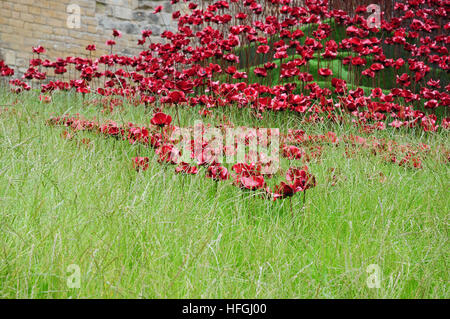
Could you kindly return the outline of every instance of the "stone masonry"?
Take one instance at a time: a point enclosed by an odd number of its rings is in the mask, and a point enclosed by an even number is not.
[[[40,58],[54,60],[59,57],[76,56],[87,57],[89,53],[84,48],[90,44],[95,44],[98,50],[93,52],[93,58],[109,53],[109,49],[104,42],[112,38],[112,30],[116,29],[122,32],[122,37],[116,40],[117,44],[113,53],[128,55],[136,55],[142,50],[142,46],[137,46],[137,41],[141,36],[141,30],[148,29],[154,33],[150,39],[153,42],[163,42],[160,36],[165,29],[174,31],[176,26],[171,18],[171,12],[179,9],[183,15],[184,13],[180,4],[171,5],[170,0],[164,1],[130,0],[0,0],[0,59],[4,60],[6,64],[15,69],[17,73],[22,73],[27,69],[29,60],[33,57],[32,48],[41,44],[47,51]],[[79,26],[71,22],[77,13],[79,9]],[[164,8],[159,14],[153,14],[154,9],[161,4]]]

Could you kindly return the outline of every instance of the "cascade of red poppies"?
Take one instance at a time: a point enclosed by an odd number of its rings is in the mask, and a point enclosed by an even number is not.
[[[92,58],[96,51],[96,44],[86,46],[87,57],[62,57],[53,62],[44,58],[46,51],[42,46],[33,48],[33,58],[22,78],[8,81],[15,93],[31,89],[33,83],[41,83],[41,93],[48,94],[58,90],[66,91],[74,90],[84,96],[89,93],[101,96],[120,96],[134,103],[163,107],[171,105],[196,107],[201,115],[209,115],[214,108],[229,106],[252,108],[258,118],[263,112],[289,110],[302,116],[308,121],[342,121],[340,114],[344,111],[351,113],[359,124],[375,129],[420,127],[427,131],[436,131],[440,127],[447,129],[449,120],[446,116],[450,102],[448,35],[450,4],[443,0],[411,0],[395,3],[388,15],[382,16],[379,28],[368,25],[366,6],[352,7],[351,15],[330,5],[326,0],[291,1],[287,0],[230,0],[198,5],[192,1],[188,3],[188,13],[173,12],[172,18],[178,22],[178,30],[162,32],[165,43],[149,42],[152,30],[143,30],[139,43],[144,49],[136,56],[122,56],[114,53],[114,47],[120,44],[121,31],[113,29],[112,36],[105,44],[110,50],[110,54]],[[6,78],[13,76],[15,72],[1,61],[0,74]],[[160,6],[152,14],[160,14]]]

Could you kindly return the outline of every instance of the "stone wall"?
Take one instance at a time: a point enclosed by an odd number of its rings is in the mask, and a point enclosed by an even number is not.
[[[42,45],[47,51],[41,58],[54,60],[58,57],[75,56],[87,56],[86,46],[90,44],[96,44],[97,51],[93,52],[93,58],[109,53],[109,48],[105,43],[107,39],[112,39],[112,29],[117,29],[122,32],[122,37],[116,40],[115,53],[129,55],[136,55],[143,47],[137,45],[137,41],[141,36],[141,30],[148,29],[154,31],[150,41],[162,41],[160,35],[165,29],[175,30],[176,26],[171,18],[171,11],[180,10],[183,14],[182,4],[171,5],[170,0],[162,1],[132,0],[0,0],[0,59],[2,59],[18,73],[22,73],[27,69],[29,60],[32,56],[32,47]],[[77,5],[80,10],[80,25],[73,28],[68,19],[71,14],[76,14],[76,11],[71,11],[69,5]],[[165,8],[156,15],[151,12],[160,4]]]

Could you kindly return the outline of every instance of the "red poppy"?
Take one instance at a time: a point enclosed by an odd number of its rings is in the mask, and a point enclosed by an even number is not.
[[[351,64],[356,66],[357,65],[364,65],[366,64],[366,60],[364,58],[357,56],[358,57],[353,57],[351,60]]]
[[[187,163],[186,162],[182,162],[175,168],[175,172],[178,173],[190,174],[194,175],[198,173],[198,168],[195,166],[191,166]]]
[[[233,165],[232,169],[239,175],[244,176],[254,176],[261,175],[261,170],[262,168],[260,164],[250,163],[238,163],[234,165]]]
[[[163,7],[164,6],[159,5],[161,6],[157,6],[153,12],[153,14],[156,14],[162,11]]]
[[[157,114],[156,112],[151,120],[151,124],[156,125],[160,127],[163,127],[170,124],[172,120],[172,118],[171,116],[161,112],[158,112]]]
[[[296,191],[303,191],[316,186],[316,184],[315,177],[307,171],[307,167],[303,168],[300,168],[293,167],[289,168],[286,174],[286,180],[293,183],[292,185],[294,186]]]
[[[113,37],[119,37],[119,39],[122,35],[123,34],[119,31],[115,29],[113,29],[113,34],[112,32]]]
[[[172,144],[164,144],[161,146],[155,151],[159,156],[158,162],[162,163],[175,164],[177,163],[180,155],[180,151]]]
[[[238,176],[238,181],[237,179],[238,185],[242,188],[252,190],[263,189],[266,185],[265,181],[263,176],[259,175],[260,176],[252,176],[254,175],[246,177],[247,176]]]
[[[269,52],[270,48],[268,45],[261,45],[257,48],[256,52],[261,54],[265,54]]]
[[[169,100],[171,103],[178,104],[183,102],[187,102],[185,95],[186,94],[182,91],[173,91],[169,93]]]
[[[283,156],[289,159],[300,159],[306,155],[305,151],[293,145],[284,145],[282,149],[282,152]]]
[[[271,62],[267,62],[264,64],[264,68],[268,70],[277,68],[277,65],[275,63]]]
[[[409,86],[411,84],[410,77],[407,73],[404,73],[400,76],[396,75],[396,83],[406,87],[407,86]]]
[[[189,93],[193,93],[192,88],[193,90],[194,85],[192,81],[181,81],[176,84],[176,85],[178,89],[184,92]]]
[[[274,190],[273,195],[274,199],[280,199],[293,196],[296,192],[297,192],[295,187],[292,185],[288,184],[284,182],[282,182],[278,185],[276,185]]]
[[[142,170],[144,171],[148,169],[149,165],[149,158],[147,157],[136,157],[134,158],[133,159],[133,168],[137,170],[137,171]]]
[[[235,15],[236,19],[238,19],[242,20],[247,18],[247,14],[241,12]]]
[[[319,74],[320,75],[325,77],[329,76],[333,74],[332,70],[327,68],[319,68],[318,72]]]
[[[227,73],[232,75],[232,74],[236,73],[237,70],[236,67],[232,66],[230,66],[224,71]]]
[[[430,100],[424,103],[425,108],[432,109],[433,109],[437,108],[439,104],[437,100],[433,99]]]
[[[217,164],[215,165],[209,166],[206,173],[206,177],[217,181],[222,180],[228,180],[229,178],[229,173],[227,169],[219,164]]]
[[[264,68],[257,67],[259,68],[255,68],[254,71],[255,75],[259,76],[260,77],[266,77],[267,75],[267,70]]]
[[[38,47],[33,47],[32,49],[33,53],[35,53],[40,54],[45,53],[45,48],[41,46],[36,46]]]

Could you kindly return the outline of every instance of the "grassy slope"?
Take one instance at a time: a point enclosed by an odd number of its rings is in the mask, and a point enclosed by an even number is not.
[[[70,141],[60,138],[63,128],[53,128],[43,125],[51,113],[78,112],[89,117],[102,116],[95,107],[82,107],[78,97],[59,94],[51,105],[40,105],[35,94],[19,95],[20,104],[0,114],[0,289],[0,297],[58,298],[75,297],[144,297],[148,298],[181,297],[277,298],[318,297],[334,298],[375,297],[410,298],[419,297],[449,298],[448,254],[449,166],[433,157],[425,161],[423,170],[412,170],[389,164],[364,152],[350,159],[343,156],[343,147],[328,148],[320,162],[310,162],[310,171],[317,176],[318,186],[308,192],[306,208],[302,208],[299,196],[294,198],[295,219],[290,218],[288,201],[271,202],[249,195],[226,183],[220,183],[216,192],[215,183],[205,178],[203,169],[197,177],[177,177],[169,167],[166,172],[154,159],[148,171],[138,174],[131,169],[131,158],[138,154],[138,147],[87,133]],[[260,123],[252,119],[244,112],[225,110],[236,124],[299,129],[298,119],[285,113],[265,117]],[[434,147],[448,143],[448,134],[428,135],[390,131],[379,133],[401,141],[430,143]],[[141,107],[113,115],[120,122],[148,123],[149,117]],[[382,271],[381,289],[368,289],[366,267],[370,264],[378,264]],[[79,264],[82,276],[80,289],[69,289],[66,284],[69,264]],[[331,187],[329,167],[341,170],[337,186]],[[191,125],[199,116],[192,112],[182,112],[183,123]],[[92,147],[76,146],[84,135],[92,140]],[[10,104],[16,97],[1,93],[0,104]],[[327,132],[327,127],[313,126],[307,132]],[[352,131],[347,127],[332,128],[339,133]],[[387,178],[382,184],[377,177],[381,171]],[[153,151],[144,151],[138,155],[152,155]]]

